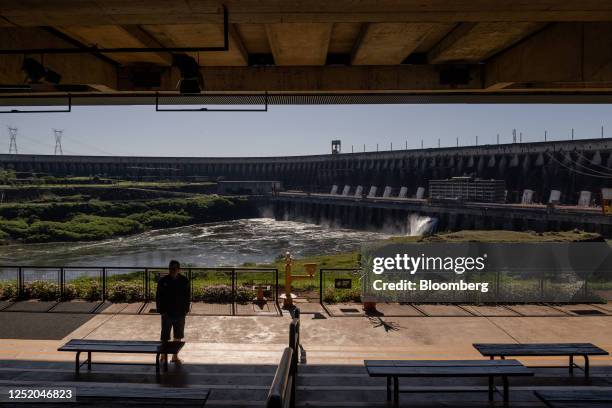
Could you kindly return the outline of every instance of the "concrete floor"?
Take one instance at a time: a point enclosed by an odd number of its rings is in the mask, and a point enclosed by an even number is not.
[[[363,369],[363,359],[475,359],[482,358],[471,345],[476,342],[590,342],[612,351],[612,314],[592,316],[575,314],[572,310],[585,310],[589,305],[566,309],[546,306],[500,308],[471,306],[456,309],[440,306],[386,305],[380,308],[383,316],[363,316],[358,305],[337,305],[333,307],[342,317],[334,317],[318,304],[305,304],[302,308],[301,341],[303,348],[299,385],[299,406],[384,406],[384,384],[380,380],[369,378]],[[165,380],[168,384],[207,387],[213,389],[208,406],[225,405],[229,399],[232,406],[261,406],[283,349],[287,345],[289,317],[286,312],[282,317],[273,315],[249,316],[187,316],[186,345],[181,354],[186,366],[172,369]],[[0,312],[0,381],[73,381],[73,354],[57,352],[58,347],[70,338],[156,340],[159,334],[159,316],[147,313],[137,314],[120,313],[121,308],[110,307],[103,313],[93,314],[52,312]],[[592,358],[594,380],[585,382],[578,371],[575,378],[568,378],[565,358],[519,358],[527,366],[557,366],[561,368],[537,371],[538,380],[519,380],[513,398],[516,406],[541,406],[532,396],[533,386],[587,386],[612,387],[612,356]],[[155,383],[152,366],[94,366],[94,370],[80,380],[142,384]],[[485,393],[413,394],[402,396],[402,400],[418,406],[487,406]],[[94,361],[151,363],[151,356],[94,354]],[[406,386],[458,385],[451,381],[424,380],[407,382]],[[481,380],[459,381],[462,387],[482,387],[486,384]],[[357,307],[358,313],[340,311]]]

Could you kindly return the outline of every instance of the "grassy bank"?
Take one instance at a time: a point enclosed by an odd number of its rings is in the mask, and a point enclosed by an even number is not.
[[[0,205],[0,242],[7,243],[13,241],[29,243],[40,242],[97,240],[137,233],[151,229],[172,227],[237,218],[250,215],[252,210],[247,200],[239,197],[227,198],[214,195],[198,195],[190,198],[169,198],[135,201],[120,202],[93,200],[69,202],[34,203],[10,203]]]

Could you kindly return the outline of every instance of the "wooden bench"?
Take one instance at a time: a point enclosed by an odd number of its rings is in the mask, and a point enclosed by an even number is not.
[[[387,377],[387,401],[391,401],[391,395],[393,390],[393,404],[399,406],[399,392],[415,392],[413,391],[399,391],[399,377],[488,377],[489,381],[488,391],[491,402],[495,391],[494,377],[501,377],[503,381],[503,396],[504,402],[509,402],[508,377],[519,376],[532,376],[533,372],[515,360],[405,360],[365,360],[364,364],[368,373],[371,377]],[[448,392],[447,388],[442,392]],[[393,379],[393,386],[390,384]]]
[[[153,341],[137,341],[115,340],[100,340],[72,339],[57,350],[59,351],[76,352],[75,371],[78,374],[82,365],[86,363],[88,370],[91,370],[93,352],[112,353],[141,354],[156,354],[155,364],[157,373],[160,373],[160,355],[165,355],[164,371],[168,371],[168,354],[175,354],[179,352],[185,343],[176,341],[169,342]],[[86,362],[80,363],[80,354],[86,351],[88,356]]]
[[[612,406],[612,390],[561,390],[559,391],[534,391],[535,395],[550,408],[608,408]]]
[[[608,355],[608,352],[590,343],[535,343],[531,344],[472,344],[483,356],[488,356],[492,360],[496,357],[503,359],[506,357],[529,356],[569,356],[569,373],[573,375],[573,367],[582,368],[574,363],[574,356],[583,356],[585,363],[584,372],[586,378],[589,378],[589,355]]]

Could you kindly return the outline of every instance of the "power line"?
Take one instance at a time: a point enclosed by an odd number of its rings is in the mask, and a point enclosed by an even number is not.
[[[95,150],[106,155],[110,156],[114,156],[114,154],[99,148],[92,145],[90,145],[79,140],[78,139],[67,136],[64,135],[64,137],[71,141],[72,141],[83,146],[84,147]]]
[[[594,174],[590,174],[582,172],[576,169],[569,166],[555,158],[551,153],[547,152],[546,152],[552,160],[553,160],[562,166],[569,170],[578,174],[591,177],[608,179],[612,179],[612,176],[606,176]]]
[[[604,170],[612,172],[612,168],[610,167],[599,164],[588,158],[584,155],[582,154],[578,151],[574,152],[579,156],[583,158],[584,160],[588,161],[591,165],[599,167]]]

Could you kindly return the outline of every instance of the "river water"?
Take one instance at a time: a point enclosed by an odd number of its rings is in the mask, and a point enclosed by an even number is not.
[[[163,267],[172,259],[194,266],[239,266],[246,262],[265,263],[273,261],[276,257],[289,251],[297,258],[313,255],[323,255],[358,250],[362,244],[388,238],[389,234],[342,229],[333,229],[317,225],[291,221],[278,221],[268,218],[256,218],[212,223],[151,231],[142,234],[96,242],[55,243],[41,244],[20,244],[0,246],[0,264],[6,265],[57,266],[142,266]]]

